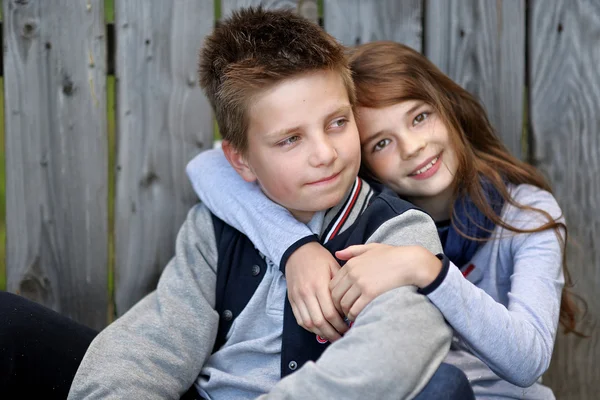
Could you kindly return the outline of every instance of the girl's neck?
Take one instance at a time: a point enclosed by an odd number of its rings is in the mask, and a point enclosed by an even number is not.
[[[452,189],[448,188],[446,191],[435,196],[423,197],[406,197],[409,201],[429,214],[433,218],[435,222],[445,221],[451,219],[453,202]]]

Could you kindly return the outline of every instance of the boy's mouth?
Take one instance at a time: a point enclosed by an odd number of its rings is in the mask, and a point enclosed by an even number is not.
[[[439,155],[434,156],[427,160],[416,168],[415,170],[408,175],[410,177],[417,176],[422,174],[426,172],[435,166],[440,159],[442,154],[442,153],[437,154]]]
[[[328,183],[334,180],[339,176],[341,172],[337,172],[337,173],[316,181],[310,182],[307,184],[310,185],[323,184]]]

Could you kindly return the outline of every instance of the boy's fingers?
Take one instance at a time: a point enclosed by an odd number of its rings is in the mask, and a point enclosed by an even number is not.
[[[324,292],[320,292],[317,298],[321,306],[321,309],[325,318],[333,327],[339,334],[344,334],[348,329],[348,327],[334,305],[329,291],[325,290]]]

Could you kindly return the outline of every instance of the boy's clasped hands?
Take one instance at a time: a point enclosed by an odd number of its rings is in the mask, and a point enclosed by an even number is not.
[[[310,242],[297,249],[288,259],[285,272],[290,303],[298,324],[304,328],[333,342],[339,339],[350,328],[344,320],[354,321],[360,313],[373,299],[389,290],[402,286],[411,285],[421,288],[428,286],[439,274],[443,263],[425,248],[418,246],[393,246],[376,243],[351,246],[334,254],[341,261],[346,261],[342,269],[338,262],[329,251],[318,242]]]

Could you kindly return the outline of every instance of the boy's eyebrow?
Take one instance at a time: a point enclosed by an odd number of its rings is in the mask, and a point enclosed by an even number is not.
[[[340,106],[339,108],[332,112],[326,115],[325,120],[327,120],[338,114],[348,113],[351,109],[351,107],[348,103],[347,105]]]
[[[276,131],[265,134],[265,137],[269,139],[276,139],[287,135],[293,132],[300,130],[300,126],[293,127],[278,131]],[[327,120],[338,114],[347,113],[351,110],[351,106],[349,104],[341,106],[334,111],[326,115],[325,120]]]

